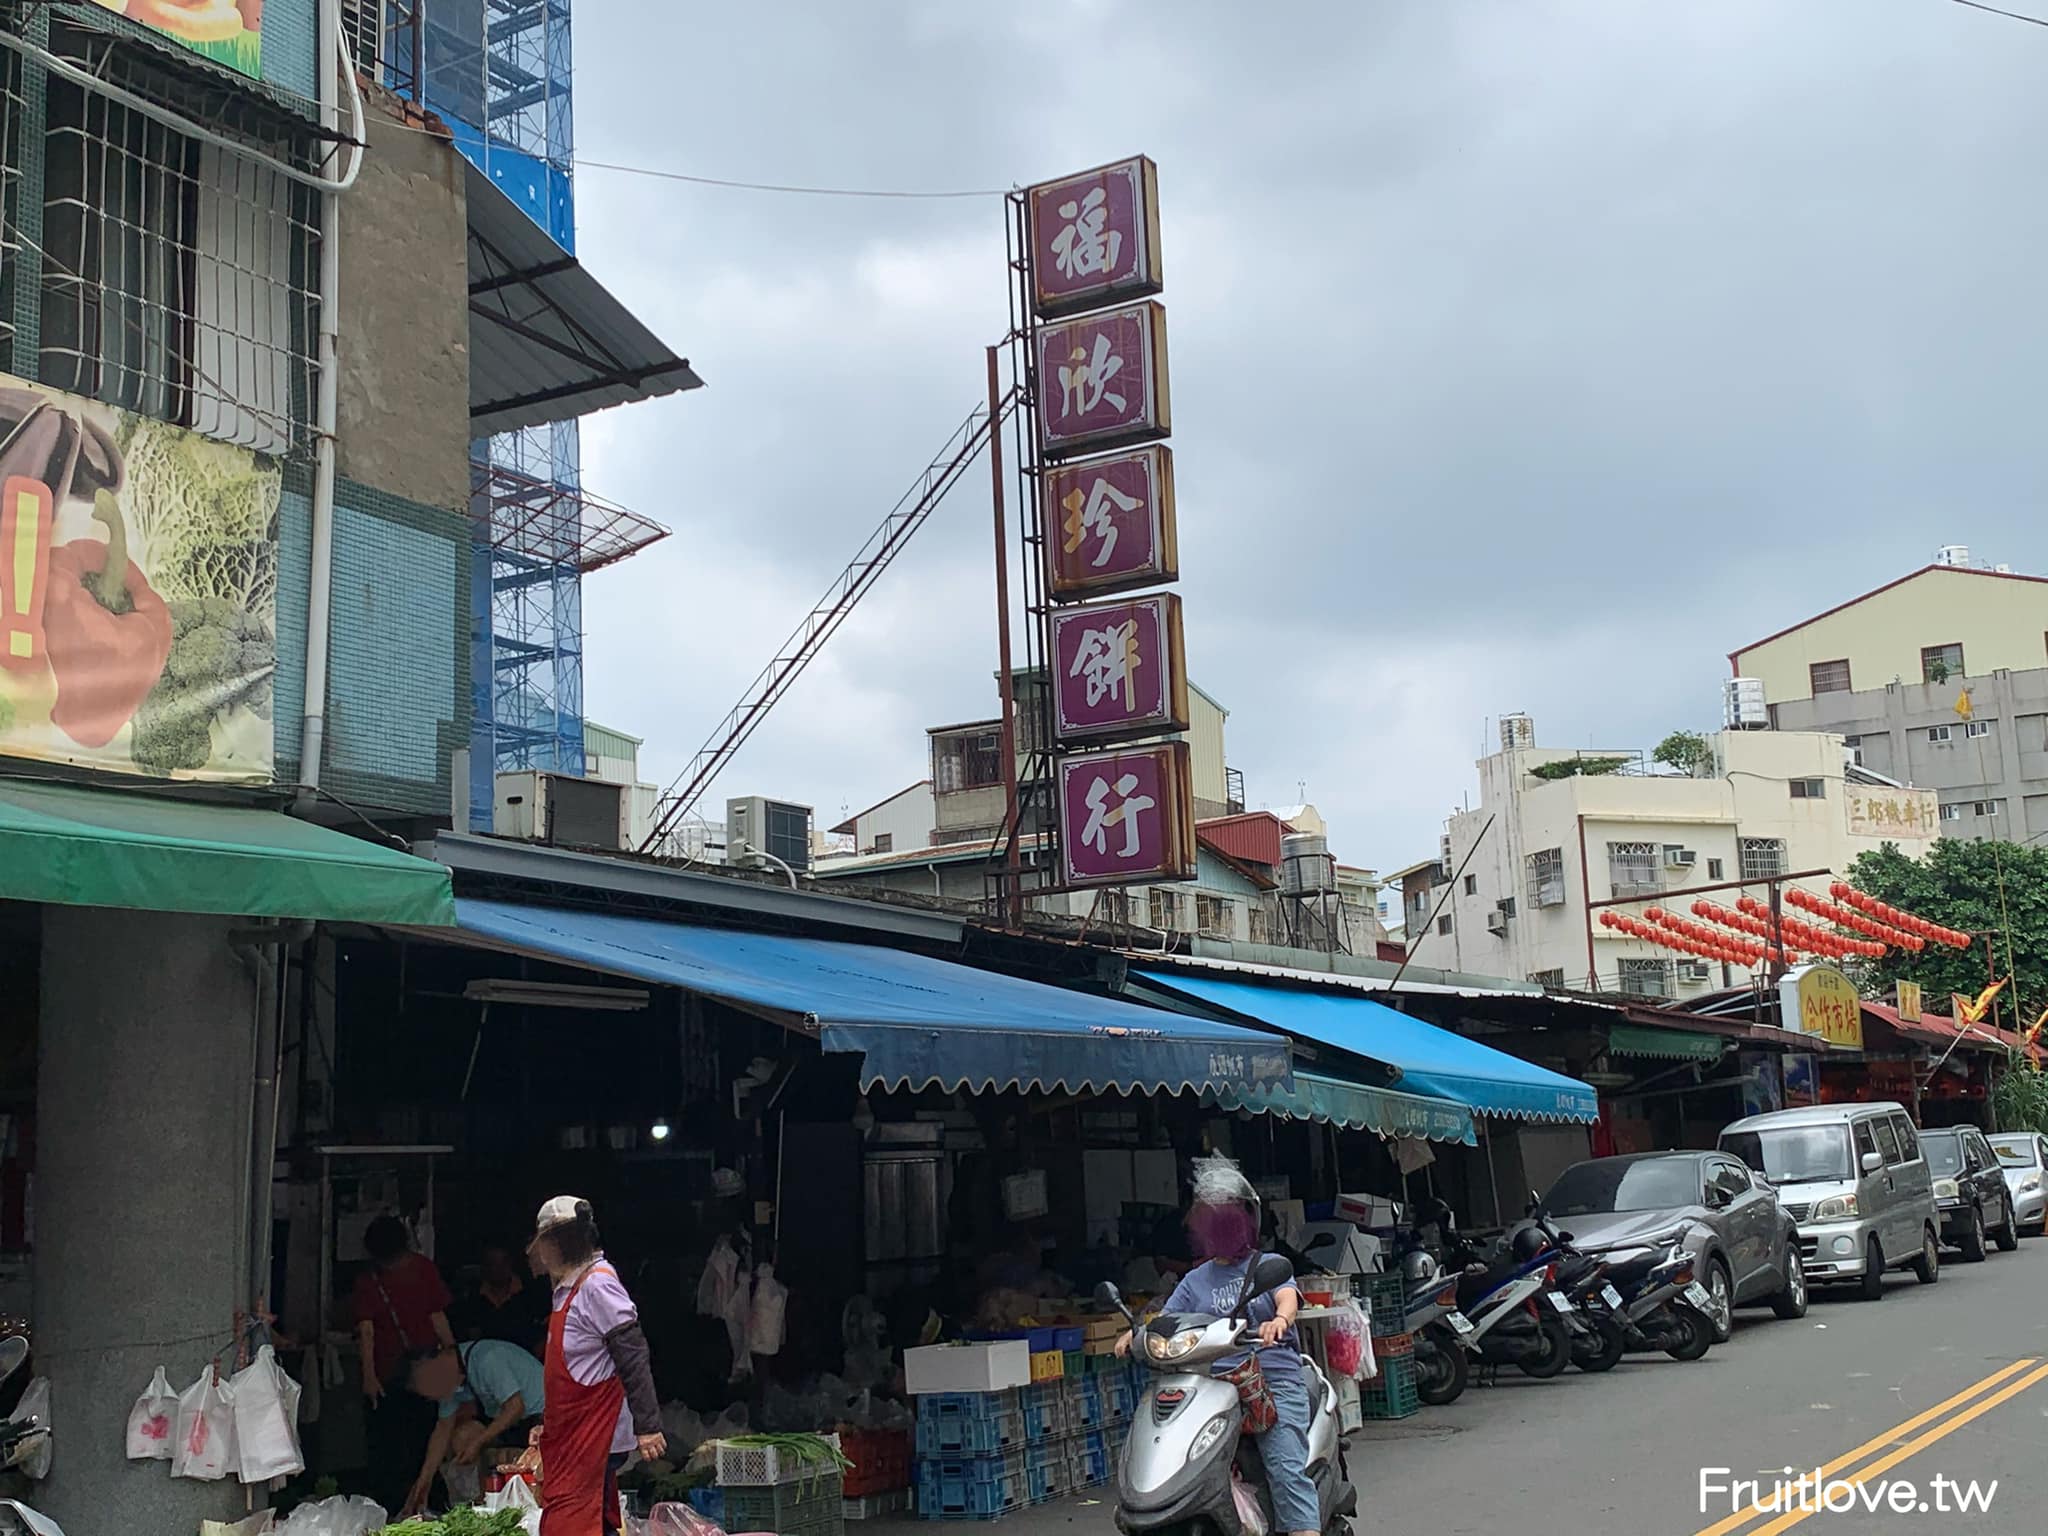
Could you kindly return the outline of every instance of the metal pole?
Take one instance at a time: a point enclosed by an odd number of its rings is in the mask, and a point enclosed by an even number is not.
[[[412,47],[413,97],[416,104],[424,107],[426,103],[426,53],[425,36],[427,0],[415,0],[411,10],[412,30]]]
[[[1493,1223],[1497,1227],[1503,1225],[1502,1209],[1490,1129],[1484,1116],[1475,1116],[1478,1122],[1486,1152]]]
[[[1587,992],[1594,993],[1599,992],[1597,962],[1592,914],[1594,907],[1591,897],[1590,875],[1586,839],[1585,817],[1582,813],[1577,818],[1578,848],[1580,855],[1582,890],[1585,901],[1585,934],[1588,969]]]
[[[1000,740],[1005,798],[1005,846],[1004,912],[1006,924],[1016,930],[1022,927],[1023,907],[1019,840],[1021,833],[1015,723],[1015,694],[1012,661],[1003,456],[998,414],[1001,401],[998,346],[987,347],[987,376],[991,429],[990,438],[1001,725]]]

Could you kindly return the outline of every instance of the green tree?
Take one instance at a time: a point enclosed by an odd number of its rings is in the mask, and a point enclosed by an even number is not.
[[[1992,934],[1998,975],[2008,972],[2008,919],[2013,985],[1999,1000],[2010,1022],[2010,1006],[2016,992],[2027,1026],[2048,1002],[2048,846],[1942,839],[1921,859],[1908,858],[1894,843],[1858,857],[1845,877],[1852,885],[1878,899],[1939,924],[1981,935],[1968,951],[1931,943],[1918,954],[1893,950],[1870,967],[1873,981],[1886,988],[1900,978],[1921,983],[1930,1010],[1943,1011],[1952,992],[1975,996],[1989,981],[1982,934]]]
[[[1577,776],[1600,776],[1613,774],[1630,760],[1622,757],[1575,757],[1568,759],[1562,759],[1538,765],[1530,770],[1533,776],[1549,781],[1554,781]]]
[[[1712,750],[1707,738],[1697,732],[1677,731],[1667,736],[1653,752],[1653,759],[1657,762],[1689,774],[1695,773],[1702,764],[1712,761]]]

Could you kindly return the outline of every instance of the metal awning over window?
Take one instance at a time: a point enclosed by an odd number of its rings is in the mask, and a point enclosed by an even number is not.
[[[584,415],[610,407],[703,386],[686,359],[679,358],[479,169],[465,160],[469,229],[470,393],[473,434],[479,437]]]

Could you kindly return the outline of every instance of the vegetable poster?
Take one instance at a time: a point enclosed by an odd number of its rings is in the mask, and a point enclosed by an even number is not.
[[[96,4],[148,26],[196,53],[253,78],[261,78],[262,0],[96,0]]]
[[[280,466],[277,461],[164,423],[0,375],[0,754],[126,774],[227,782],[268,781],[274,764],[273,697]]]

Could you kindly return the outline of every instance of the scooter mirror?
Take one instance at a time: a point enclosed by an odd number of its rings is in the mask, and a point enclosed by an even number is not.
[[[1120,1310],[1122,1304],[1119,1290],[1112,1282],[1105,1280],[1097,1284],[1093,1294],[1093,1298],[1097,1306],[1105,1309]]]
[[[1325,1248],[1335,1246],[1337,1240],[1334,1233],[1324,1232],[1314,1237],[1307,1246],[1304,1252],[1313,1253]]]
[[[1268,1294],[1292,1282],[1295,1277],[1292,1264],[1281,1255],[1267,1254],[1256,1261],[1249,1274],[1249,1285],[1240,1306],[1259,1296]]]

